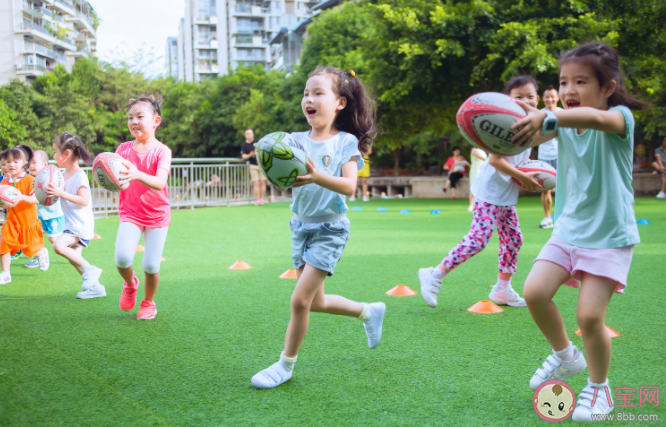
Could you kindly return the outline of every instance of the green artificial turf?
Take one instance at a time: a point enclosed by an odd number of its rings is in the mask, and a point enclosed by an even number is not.
[[[0,426],[373,426],[548,425],[534,414],[529,379],[551,350],[524,308],[507,308],[500,314],[485,315],[469,313],[466,308],[487,297],[497,273],[497,236],[485,250],[445,278],[436,310],[426,306],[421,296],[391,297],[384,293],[400,283],[420,292],[417,269],[436,265],[467,231],[471,220],[464,200],[381,200],[349,204],[363,206],[363,211],[350,211],[351,238],[334,277],[326,281],[326,290],[362,302],[384,301],[387,307],[382,344],[375,350],[369,350],[362,324],[354,319],[314,313],[292,380],[275,390],[255,390],[249,378],[278,359],[289,317],[289,299],[296,281],[277,278],[291,266],[288,203],[174,211],[162,267],[162,281],[156,298],[158,314],[154,321],[136,321],[136,312],[122,312],[118,306],[122,282],[115,269],[113,252],[118,218],[96,221],[95,231],[104,238],[94,241],[84,253],[89,262],[105,269],[100,282],[106,286],[107,298],[76,300],[81,280],[67,261],[51,252],[51,268],[47,273],[23,268],[26,258],[12,262],[13,282],[0,288]],[[666,336],[666,203],[655,199],[637,199],[636,216],[653,222],[639,228],[643,242],[635,248],[626,294],[613,297],[606,323],[622,334],[612,340],[611,388],[625,386],[637,389],[636,408],[616,408],[616,412],[657,413],[666,424],[665,406],[638,408],[638,389],[642,386],[666,386],[665,340]],[[537,228],[543,216],[538,197],[520,199],[518,209],[525,239],[513,285],[520,294],[532,262],[552,232]],[[577,290],[562,288],[556,297],[572,341],[582,349],[575,319]],[[568,380],[577,394],[586,383],[587,372]],[[239,259],[251,264],[252,270],[228,270]],[[142,255],[138,253],[133,264],[140,270]],[[440,215],[430,215],[431,209],[442,209]],[[387,207],[388,212],[376,212],[379,206]]]

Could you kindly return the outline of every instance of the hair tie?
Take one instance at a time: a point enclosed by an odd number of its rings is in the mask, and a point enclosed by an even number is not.
[[[347,75],[351,77],[356,77],[355,71],[353,70],[349,70],[349,72],[347,72]]]
[[[152,103],[155,103],[155,97],[151,94],[149,97],[149,98]]]

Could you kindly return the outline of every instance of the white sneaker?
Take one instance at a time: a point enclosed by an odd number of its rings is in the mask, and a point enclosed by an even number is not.
[[[95,266],[91,266],[91,267],[88,271],[84,271],[82,275],[83,282],[82,287],[84,291],[89,289],[96,284],[97,284],[102,273],[102,269]]]
[[[11,282],[11,276],[9,272],[4,272],[4,271],[0,273],[0,285],[3,285]]]
[[[474,206],[472,206],[470,205],[467,210],[469,212],[473,212],[474,210]]]
[[[540,224],[539,227],[540,228],[546,229],[553,228],[554,224],[552,219],[549,217],[547,217],[543,219]]]
[[[609,414],[614,409],[614,405],[607,380],[604,387],[600,388],[592,386],[588,377],[588,386],[584,388],[578,397],[576,405],[572,417],[573,421],[598,421],[592,418],[595,415],[602,415]]]
[[[437,305],[437,297],[441,286],[441,282],[432,277],[433,267],[419,269],[418,274],[419,280],[421,284],[421,293],[423,298],[427,304],[431,307],[435,308]]]
[[[101,297],[106,297],[105,287],[98,282],[91,287],[82,291],[77,294],[77,299],[89,299]]]
[[[363,198],[363,202],[367,202],[369,201],[369,197],[365,196]]]
[[[569,362],[564,362],[558,357],[552,354],[547,357],[541,368],[537,369],[530,381],[530,386],[534,391],[544,382],[552,380],[558,380],[562,381],[583,371],[587,368],[587,363],[581,351],[574,345],[574,358]]]
[[[354,200],[355,202],[356,198],[355,196],[351,196],[349,199],[349,201],[353,202]]]
[[[510,284],[504,290],[500,289],[499,284],[496,284],[492,289],[489,295],[489,299],[497,303],[501,303],[506,304],[510,306],[517,307],[526,307],[525,300],[516,292],[513,289]]]
[[[368,339],[368,347],[372,349],[376,348],[379,344],[381,340],[382,334],[383,321],[385,316],[386,308],[384,303],[379,302],[369,304],[368,313],[363,321],[363,325]]]
[[[48,270],[50,265],[48,249],[44,248],[39,252],[38,257],[39,269],[42,271],[46,271]]]
[[[656,198],[658,198],[662,199],[666,198],[666,193],[660,191],[657,195]]]
[[[267,368],[254,375],[251,380],[251,383],[256,387],[262,389],[268,389],[276,387],[287,381],[291,378],[293,371],[293,365],[289,370],[281,360],[280,360]]]

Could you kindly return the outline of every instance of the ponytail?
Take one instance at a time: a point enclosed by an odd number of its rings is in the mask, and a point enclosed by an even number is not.
[[[335,125],[337,129],[354,135],[358,140],[358,149],[364,155],[370,152],[373,141],[377,134],[376,125],[376,112],[374,100],[368,94],[363,83],[359,80],[354,71],[345,72],[335,67],[326,67],[324,68],[318,68],[311,73],[309,77],[326,74],[332,77],[333,85],[333,89],[336,93],[338,97],[345,97],[347,102],[345,108],[340,110],[335,120]]]
[[[94,158],[93,154],[84,148],[82,142],[79,137],[69,133],[64,133],[55,138],[54,143],[62,153],[63,152],[68,149],[72,152],[75,159],[83,161],[85,165],[91,165]]]

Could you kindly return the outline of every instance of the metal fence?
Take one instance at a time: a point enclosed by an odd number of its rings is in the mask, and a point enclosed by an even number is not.
[[[195,159],[172,159],[172,163],[168,183],[169,198],[172,209],[180,209],[213,206],[228,206],[236,204],[246,204],[255,201],[250,177],[249,163],[240,159],[232,158],[199,158]],[[92,167],[81,167],[87,172],[90,181],[94,214],[98,217],[117,214],[119,193],[105,190],[92,178]],[[275,191],[271,186],[269,193],[274,196]]]

